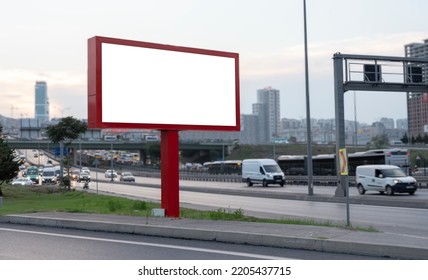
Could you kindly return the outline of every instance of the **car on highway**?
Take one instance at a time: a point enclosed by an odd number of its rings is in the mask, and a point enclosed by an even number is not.
[[[42,176],[42,184],[56,184],[57,182],[57,178],[55,174],[55,169],[52,167],[44,167],[43,169]]]
[[[58,165],[56,165],[55,167],[54,165],[55,175],[57,178],[58,181],[61,176],[61,167]]]
[[[81,181],[89,182],[91,181],[91,177],[89,172],[83,171],[82,170],[79,174],[79,176],[77,180],[77,182],[83,182]]]
[[[20,177],[16,179],[10,184],[15,185],[33,185],[33,181],[31,179],[24,177]]]
[[[131,172],[122,172],[122,173],[120,177],[120,181],[125,182],[135,182],[135,178],[132,174]]]
[[[392,165],[363,165],[356,168],[356,180],[358,192],[362,195],[367,191],[377,191],[383,194],[392,195],[395,193],[408,193],[413,196],[417,189],[417,182],[415,178],[406,175],[404,171],[400,167]]]
[[[83,171],[86,172],[90,173],[90,169],[87,167],[82,167],[81,169],[82,173]]]
[[[417,176],[427,176],[428,174],[428,168],[424,167],[419,167],[412,171],[412,175]]]
[[[105,178],[117,178],[117,172],[114,170],[108,169],[110,170],[106,170],[105,174]]]
[[[76,169],[72,169],[74,170],[71,170],[70,174],[71,180],[78,180],[80,172],[80,171]]]
[[[253,186],[253,184],[261,184],[266,187],[270,184],[279,184],[282,188],[285,184],[285,179],[284,174],[279,166],[275,160],[271,159],[246,159],[242,161],[242,181],[247,183],[247,186]]]
[[[39,167],[35,166],[29,166],[27,169],[26,173],[26,177],[31,180],[36,184],[40,183],[39,182],[40,174],[42,171],[39,170]]]

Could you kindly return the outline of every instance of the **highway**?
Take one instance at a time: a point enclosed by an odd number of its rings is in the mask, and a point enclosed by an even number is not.
[[[268,218],[288,218],[311,219],[323,221],[327,220],[342,224],[346,221],[346,204],[342,203],[320,202],[284,199],[267,198],[258,196],[236,195],[227,195],[227,189],[240,189],[253,193],[274,192],[279,193],[289,192],[297,189],[304,191],[304,186],[288,186],[284,188],[276,187],[269,188],[255,187],[249,188],[243,183],[232,183],[189,181],[180,181],[180,186],[187,189],[186,191],[180,190],[180,199],[181,207],[216,210],[220,209],[242,209],[246,215]],[[353,226],[372,226],[379,230],[407,235],[419,236],[428,240],[428,209],[366,205],[350,205],[350,218]],[[130,183],[126,183],[103,181],[90,183],[90,190],[112,195],[122,195],[133,198],[160,201],[160,179],[152,178],[137,177],[137,182],[143,186]],[[424,189],[417,192],[414,196],[402,195],[396,195],[392,197],[381,196],[380,199],[390,199],[394,200],[424,197],[428,196],[428,190]],[[209,188],[217,188],[217,190],[224,190],[224,194],[210,193],[202,191]],[[329,192],[334,193],[334,187],[320,187],[319,191],[325,193]],[[105,175],[99,173],[98,178],[103,179]],[[74,183],[76,188],[81,188],[80,184]],[[98,176],[92,172],[92,178]],[[195,191],[189,191],[192,187]]]
[[[300,193],[304,196],[307,192],[307,186],[287,186],[283,188],[274,186],[266,188],[256,186],[249,188],[244,183],[189,181],[180,181],[180,199],[181,207],[216,210],[220,209],[241,209],[247,215],[270,218],[292,218],[322,220],[326,220],[342,224],[346,222],[346,205],[342,203],[281,199],[274,198],[277,193],[278,197],[286,193]],[[350,204],[350,221],[353,226],[371,226],[384,232],[390,232],[419,237],[428,241],[428,209],[369,205],[359,204]],[[115,182],[111,183],[104,178],[104,172],[91,172],[92,179],[99,178],[99,183],[92,181],[90,185],[90,190],[111,195],[121,195],[138,199],[144,199],[156,201],[160,201],[160,179],[156,178],[136,177],[136,184]],[[391,197],[375,193],[363,195],[362,199],[387,200],[398,205],[401,200],[428,201],[428,189],[419,189],[413,197],[406,194],[397,194]],[[334,196],[335,187],[314,187],[314,193],[329,196]],[[350,188],[350,197],[360,197],[354,188]],[[238,191],[242,194],[227,194],[232,190]],[[81,184],[73,182],[73,187],[80,188]],[[270,193],[270,198],[266,197],[266,193]],[[207,191],[215,190],[216,194]],[[41,157],[42,163],[45,158]]]

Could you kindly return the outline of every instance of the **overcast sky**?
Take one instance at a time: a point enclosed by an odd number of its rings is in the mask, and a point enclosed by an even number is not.
[[[241,113],[251,113],[251,104],[256,102],[256,90],[269,86],[280,90],[282,118],[306,118],[305,101],[303,14],[303,0],[98,0],[77,0],[71,1],[49,0],[0,0],[1,15],[0,20],[0,114],[15,117],[34,117],[34,87],[36,79],[47,81],[51,117],[72,116],[79,118],[87,118],[87,39],[96,36],[101,36],[240,53],[241,102]],[[311,118],[334,118],[333,66],[332,57],[334,53],[404,56],[404,44],[428,40],[428,0],[307,0],[308,47],[309,57],[309,81],[311,104]],[[357,121],[370,123],[384,117],[396,118],[407,118],[405,93],[356,92]],[[354,119],[353,92],[345,94],[345,114],[347,119]],[[144,110],[144,97],[136,97],[132,102],[140,102]]]

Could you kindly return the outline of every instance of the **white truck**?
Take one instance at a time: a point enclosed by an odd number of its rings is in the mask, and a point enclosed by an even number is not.
[[[361,195],[368,191],[377,191],[381,193],[386,193],[391,196],[395,193],[406,193],[413,194],[416,192],[417,188],[416,180],[412,177],[406,175],[402,169],[397,166],[391,165],[363,165],[356,168],[356,181],[358,190]]]
[[[283,172],[275,160],[271,159],[246,159],[242,161],[242,181],[247,183],[248,186],[252,186],[254,184],[262,184],[265,188],[270,184],[279,184],[282,188],[285,184],[285,177]]]

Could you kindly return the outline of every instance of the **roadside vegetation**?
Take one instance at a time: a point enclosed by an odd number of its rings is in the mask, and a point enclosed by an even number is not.
[[[0,208],[0,215],[32,213],[37,212],[53,212],[90,213],[140,216],[147,218],[151,216],[152,209],[161,207],[159,203],[138,200],[134,200],[125,198],[91,193],[86,191],[74,190],[69,191],[65,188],[46,186],[19,186],[3,185],[3,204]],[[345,223],[341,224],[330,222],[320,222],[308,219],[263,219],[255,217],[247,216],[242,209],[219,209],[211,211],[204,211],[185,208],[180,208],[180,217],[185,219],[218,220],[271,223],[290,224],[314,226],[323,226],[347,228],[347,229],[367,231],[377,231],[371,227],[366,228],[360,227],[347,227]]]

